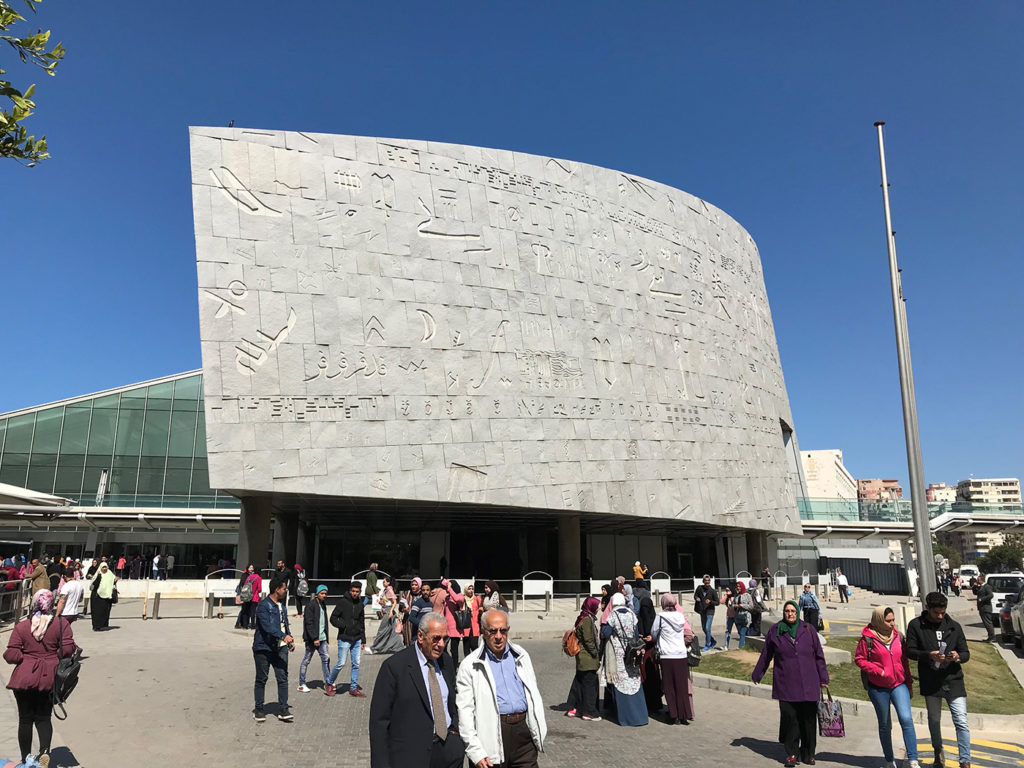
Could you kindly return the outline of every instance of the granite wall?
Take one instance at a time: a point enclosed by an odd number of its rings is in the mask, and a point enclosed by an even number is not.
[[[781,430],[791,419],[758,252],[748,233],[722,211],[686,193],[636,176],[572,161],[467,146],[351,136],[192,127],[191,154],[210,485],[242,495],[254,492],[439,501],[656,517],[776,531],[800,531]]]

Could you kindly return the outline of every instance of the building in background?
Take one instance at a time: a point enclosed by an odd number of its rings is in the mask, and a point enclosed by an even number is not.
[[[981,479],[977,478],[959,481],[956,487],[956,501],[977,505],[1018,505],[1022,503],[1019,479],[1015,478]]]
[[[801,454],[807,487],[808,498],[850,501],[858,501],[858,483],[844,466],[842,451],[837,449],[810,450],[801,450]]]
[[[868,502],[876,501],[880,502],[889,501],[895,501],[903,498],[903,490],[896,479],[857,479],[857,500]]]
[[[957,499],[957,491],[956,487],[947,485],[946,483],[930,483],[926,489],[926,498],[929,503],[946,503],[953,504]]]

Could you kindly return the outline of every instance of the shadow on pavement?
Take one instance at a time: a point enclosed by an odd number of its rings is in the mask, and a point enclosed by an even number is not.
[[[51,759],[51,768],[79,768],[79,762],[75,757],[72,751],[66,746],[52,748],[50,755]]]
[[[818,750],[816,756],[816,763],[828,762],[859,768],[873,768],[878,762],[878,758],[859,755],[850,755],[829,751],[828,748],[832,746],[831,740],[819,738],[817,744]],[[783,746],[777,741],[773,741],[751,737],[740,737],[731,742],[732,746],[744,747],[760,756],[771,759],[777,759],[781,762],[785,756]]]

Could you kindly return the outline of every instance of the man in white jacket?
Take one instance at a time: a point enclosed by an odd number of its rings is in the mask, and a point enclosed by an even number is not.
[[[459,668],[456,681],[460,733],[466,745],[466,755],[476,768],[537,768],[538,751],[542,751],[546,728],[544,708],[530,657],[522,647],[508,642],[509,625],[505,611],[493,609],[485,613],[481,622],[484,645],[466,656]]]

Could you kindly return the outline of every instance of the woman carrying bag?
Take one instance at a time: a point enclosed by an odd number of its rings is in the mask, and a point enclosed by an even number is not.
[[[779,741],[784,745],[786,753],[785,768],[794,768],[798,762],[814,766],[816,748],[818,703],[822,689],[828,685],[829,679],[823,652],[816,629],[806,622],[799,620],[797,603],[789,599],[783,607],[783,620],[769,628],[765,636],[762,652],[751,676],[754,683],[759,683],[773,662],[772,698],[779,702],[780,716]]]
[[[909,768],[921,768],[918,760],[917,741],[911,708],[911,671],[903,639],[895,628],[895,617],[892,608],[877,606],[873,611],[870,623],[864,628],[855,652],[855,664],[865,673],[868,696],[874,706],[879,728],[879,736],[886,768],[896,768],[891,735],[891,715],[890,704],[895,707],[902,731]]]
[[[53,733],[51,693],[55,673],[60,657],[70,657],[76,650],[71,624],[61,617],[54,621],[54,598],[51,590],[41,590],[33,596],[29,617],[16,624],[3,657],[8,663],[16,665],[7,687],[13,691],[18,707],[18,739],[22,763],[26,762],[31,751],[33,726],[39,734],[39,765],[49,766],[49,752]]]

